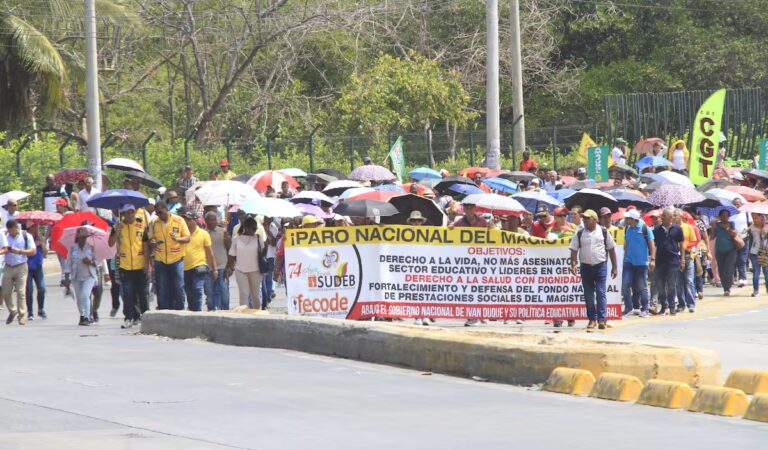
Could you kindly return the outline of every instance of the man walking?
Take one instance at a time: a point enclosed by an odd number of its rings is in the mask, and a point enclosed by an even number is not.
[[[680,271],[685,269],[685,259],[680,257],[685,253],[685,245],[683,232],[679,226],[673,223],[675,210],[672,206],[663,210],[661,218],[661,224],[656,226],[653,233],[656,246],[656,257],[655,284],[659,301],[662,306],[659,315],[676,315],[676,310],[675,298],[677,283]]]
[[[19,325],[25,325],[27,321],[26,298],[26,287],[28,270],[27,263],[28,257],[33,256],[36,252],[34,239],[25,232],[20,230],[19,224],[11,218],[6,224],[6,232],[4,237],[6,241],[1,254],[5,254],[5,266],[2,281],[2,294],[5,304],[9,311],[9,315],[5,323],[10,325],[17,316]],[[17,304],[15,308],[12,299],[14,289],[16,290],[17,298]]]
[[[119,275],[122,286],[124,322],[121,328],[127,329],[137,324],[141,318],[141,305],[148,304],[147,293],[147,275],[150,271],[148,255],[149,251],[147,225],[145,221],[136,219],[136,208],[132,205],[125,205],[119,210],[123,218],[114,227],[109,238],[109,246],[118,245],[118,264]]]
[[[218,276],[218,270],[211,247],[211,238],[207,231],[197,226],[197,214],[193,211],[182,208],[180,215],[184,218],[190,233],[190,240],[184,247],[184,285],[189,311],[201,311],[206,278],[211,278],[215,281]]]
[[[229,280],[224,276],[224,272],[228,259],[228,254],[231,243],[231,238],[226,229],[218,224],[218,215],[213,211],[206,213],[205,218],[206,229],[210,235],[211,241],[211,246],[218,271],[217,278],[210,277],[206,278],[205,287],[208,311],[225,310],[229,310]]]
[[[150,228],[150,246],[154,253],[154,267],[156,276],[158,309],[168,309],[183,310],[185,303],[184,278],[184,245],[190,241],[190,234],[186,223],[182,218],[169,212],[168,205],[163,201],[159,201],[156,206],[157,219]]]
[[[633,313],[644,318],[649,316],[649,293],[647,279],[649,271],[653,273],[655,266],[655,251],[654,238],[651,229],[642,222],[640,214],[635,208],[626,212],[625,217],[626,224],[625,233],[625,248],[622,277],[622,294],[624,305],[624,316]],[[639,306],[634,304],[638,295],[640,300]]]
[[[615,278],[617,274],[617,265],[615,249],[615,243],[610,233],[598,224],[598,217],[596,211],[588,210],[583,213],[584,229],[577,232],[571,241],[570,247],[571,253],[571,271],[575,276],[580,272],[583,287],[588,319],[587,331],[591,332],[597,326],[601,330],[606,329],[607,311],[606,289],[607,279],[607,260],[610,255],[611,263],[611,278]],[[580,269],[577,273],[577,260],[580,264]]]
[[[56,212],[56,201],[62,197],[62,190],[60,185],[56,185],[54,175],[50,174],[46,176],[46,182],[42,189],[42,210],[48,212]]]
[[[94,195],[101,192],[100,190],[94,187],[94,181],[92,177],[87,177],[85,180],[85,184],[83,189],[78,192],[78,196],[77,201],[76,210],[81,212],[85,211],[89,211],[96,214],[98,209],[87,206],[87,201]]]
[[[696,301],[696,294],[694,285],[695,267],[693,257],[693,253],[700,239],[695,228],[683,220],[682,210],[676,208],[674,218],[674,223],[680,227],[683,233],[684,239],[684,249],[681,253],[681,259],[684,263],[684,268],[679,273],[676,290],[677,302],[676,312],[682,312],[687,306],[691,314],[695,311]]]

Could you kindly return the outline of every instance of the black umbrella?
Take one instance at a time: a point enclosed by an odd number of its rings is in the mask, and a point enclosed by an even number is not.
[[[712,189],[718,188],[723,189],[729,186],[733,186],[737,184],[733,183],[726,179],[722,178],[723,179],[711,180],[696,188],[700,192],[705,192]]]
[[[719,198],[713,194],[705,192],[702,192],[702,194],[705,198],[705,200],[687,205],[685,205],[689,207],[700,208],[717,208],[723,206]]]
[[[578,191],[585,189],[597,189],[598,187],[597,183],[591,180],[585,180],[581,181],[577,181],[566,187],[573,190]]]
[[[251,179],[253,175],[254,174],[241,174],[234,177],[233,180],[238,182],[245,183]]]
[[[444,178],[432,188],[439,193],[445,193],[452,185],[457,184],[463,184],[475,186],[475,182],[467,177],[459,176],[449,176]]]
[[[605,192],[611,195],[617,200],[619,207],[623,207],[625,208],[632,205],[640,209],[650,209],[654,206],[648,202],[646,198],[640,195],[624,190],[614,190]]]
[[[623,164],[617,164],[619,163],[612,165],[609,169],[609,173],[615,171],[627,174],[636,176],[637,175],[637,171],[631,167],[627,165]]]
[[[130,170],[125,172],[125,177],[133,179],[137,181],[141,184],[148,187],[156,189],[162,187],[162,182],[156,178],[153,177],[143,172]]]
[[[499,174],[498,177],[517,182],[524,181],[529,181],[538,177],[534,174],[529,172],[517,171],[511,171],[513,172]]]
[[[742,174],[749,177],[756,179],[763,179],[768,180],[768,171],[757,169],[746,169],[741,171]]]
[[[591,209],[598,213],[601,208],[606,207],[610,209],[614,212],[618,211],[619,205],[617,200],[611,195],[605,192],[594,189],[584,189],[570,195],[563,200],[567,208],[571,208],[577,205],[585,209]]]
[[[354,200],[340,203],[334,210],[335,213],[343,216],[358,217],[392,216],[398,213],[398,211],[396,207],[390,203],[372,200]]]
[[[309,173],[306,178],[310,183],[315,183],[328,184],[339,179],[335,176],[322,173]]]
[[[659,189],[662,186],[670,183],[666,182],[659,181],[655,181],[647,185],[640,190],[647,192],[652,192]]]
[[[391,224],[407,224],[407,220],[411,212],[418,210],[428,220],[424,225],[443,226],[447,220],[447,216],[443,212],[432,200],[412,194],[408,194],[390,198],[388,202],[396,207],[399,212],[395,215],[384,218],[382,218],[382,223]]]
[[[343,180],[347,179],[345,174],[335,169],[329,168],[318,168],[320,169],[316,169],[313,173],[320,174],[324,174],[329,175],[334,177],[338,180]]]

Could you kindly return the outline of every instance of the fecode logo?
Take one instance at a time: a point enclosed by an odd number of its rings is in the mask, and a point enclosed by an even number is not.
[[[292,299],[293,303],[300,314],[306,313],[310,314],[344,312],[348,310],[349,304],[347,297],[342,296],[341,297],[337,291],[333,296],[327,297],[309,298],[300,294]]]

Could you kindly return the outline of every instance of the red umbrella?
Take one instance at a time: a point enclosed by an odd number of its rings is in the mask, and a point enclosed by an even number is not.
[[[66,258],[68,254],[68,248],[60,242],[65,229],[73,227],[77,227],[86,224],[93,226],[106,232],[110,229],[108,223],[103,219],[91,212],[79,212],[65,215],[64,214],[63,218],[54,225],[51,230],[51,248],[59,255]]]
[[[468,167],[458,172],[459,176],[464,176],[468,178],[474,178],[477,173],[480,173],[484,177],[489,173],[490,169],[483,167]]]
[[[653,226],[652,217],[661,217],[663,209],[657,209],[649,212],[643,215],[643,219],[648,226]],[[684,211],[682,215],[685,222],[690,225],[695,226],[695,220],[688,212]]]
[[[499,175],[511,173],[510,172],[509,170],[499,169],[491,169],[486,172],[485,177],[487,178],[498,177]]]
[[[726,186],[725,189],[740,194],[744,197],[750,202],[761,201],[766,199],[765,195],[761,192],[755,189],[750,188],[745,186]]]
[[[30,222],[41,225],[53,225],[59,221],[64,217],[60,214],[55,212],[39,211],[24,211],[17,214],[14,219],[20,222]]]
[[[80,168],[73,168],[71,169],[65,169],[58,172],[54,175],[54,183],[59,184],[75,183],[79,181],[83,180],[89,176],[89,172],[88,169]]]
[[[419,196],[423,196],[431,192],[434,197],[434,192],[429,187],[416,183],[407,183],[399,185],[407,192],[410,193],[414,193]],[[412,192],[414,188],[417,192]]]
[[[272,170],[268,170],[266,171],[262,171],[256,174],[248,180],[246,184],[252,187],[257,191],[262,193],[266,191],[269,185],[277,192],[280,192],[282,183],[287,180],[290,189],[296,189],[300,184],[292,177],[281,172]]]
[[[404,194],[400,192],[386,191],[371,191],[373,192],[368,192],[355,196],[346,199],[345,201],[364,200],[370,200],[386,202],[393,197],[404,195]]]
[[[658,154],[660,155],[664,152],[663,148],[665,144],[663,139],[654,137],[655,138],[650,138],[641,140],[636,143],[633,150],[637,154],[644,154],[653,155],[653,148],[656,143],[662,146],[662,151]]]

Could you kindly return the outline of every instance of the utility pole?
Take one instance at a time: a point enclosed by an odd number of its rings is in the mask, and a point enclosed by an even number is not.
[[[513,108],[514,120],[516,124],[513,128],[513,150],[524,151],[526,146],[525,139],[525,127],[522,76],[521,45],[519,13],[519,0],[510,0],[511,49],[513,85]]]
[[[86,50],[86,103],[87,125],[88,155],[87,166],[91,175],[94,179],[94,184],[98,189],[102,189],[102,178],[100,142],[100,122],[99,111],[97,45],[96,40],[96,13],[94,0],[85,0],[85,28]]]
[[[485,166],[494,169],[500,169],[500,149],[501,145],[500,138],[499,97],[499,54],[498,49],[499,45],[498,28],[498,0],[487,0],[487,60],[486,64],[487,78],[486,121],[487,143]]]

